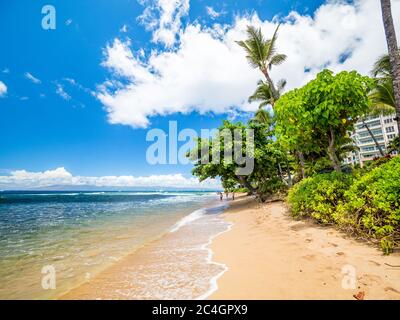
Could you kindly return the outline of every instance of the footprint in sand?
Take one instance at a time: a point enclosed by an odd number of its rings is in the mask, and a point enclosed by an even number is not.
[[[400,294],[400,291],[397,290],[392,287],[385,287],[384,290],[386,291],[390,291]]]
[[[328,242],[329,245],[334,247],[338,247],[338,245],[336,243]]]
[[[302,258],[310,261],[313,260],[315,260],[315,255],[304,255],[306,256],[302,256]]]
[[[300,230],[308,228],[308,226],[306,224],[302,223],[298,223],[290,227],[291,230],[296,231],[300,231]]]
[[[375,261],[371,260],[369,260],[369,262],[377,266],[381,266],[381,264]]]
[[[343,252],[336,252],[336,255],[341,256],[345,256],[345,253]]]
[[[382,280],[380,276],[375,275],[371,274],[365,274],[361,276],[359,280],[360,280],[360,282],[365,284],[366,285],[369,283],[367,282],[379,284]],[[365,283],[366,282],[368,283]]]
[[[304,240],[307,242],[310,243],[314,240],[312,239],[308,238]]]

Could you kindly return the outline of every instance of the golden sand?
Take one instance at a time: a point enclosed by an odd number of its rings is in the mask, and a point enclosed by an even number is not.
[[[225,219],[233,223],[232,229],[213,240],[212,248],[214,252],[213,261],[225,263],[229,269],[218,281],[218,290],[208,298],[213,299],[355,299],[356,296],[367,299],[400,299],[400,266],[400,253],[384,256],[380,250],[372,245],[351,238],[331,227],[322,227],[310,221],[296,221],[291,218],[283,202],[275,202],[267,204],[260,204],[247,197],[239,197],[224,214]]]

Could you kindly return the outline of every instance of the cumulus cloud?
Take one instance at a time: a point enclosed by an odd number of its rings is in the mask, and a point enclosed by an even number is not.
[[[27,71],[24,75],[26,79],[27,79],[33,83],[36,84],[41,84],[41,80],[32,75],[32,74],[28,72]]]
[[[19,170],[11,171],[10,175],[0,176],[0,188],[6,189],[19,188],[33,188],[57,186],[76,186],[115,187],[136,187],[141,188],[158,187],[169,188],[214,189],[220,187],[220,183],[215,180],[208,180],[200,183],[195,177],[187,178],[180,174],[141,176],[137,177],[129,175],[127,176],[106,176],[98,177],[74,176],[64,168],[62,167],[55,169],[42,172],[31,172],[24,170]]]
[[[179,30],[179,40],[174,48],[161,51],[154,51],[147,57],[132,51],[130,42],[116,39],[105,48],[103,65],[112,72],[113,78],[98,88],[97,96],[106,108],[110,122],[144,128],[149,125],[151,116],[172,114],[178,112],[187,113],[192,111],[222,113],[235,109],[239,111],[251,111],[258,107],[247,102],[257,82],[262,76],[259,71],[251,68],[247,63],[244,52],[234,41],[246,38],[245,30],[248,25],[260,26],[266,37],[271,36],[278,23],[282,22],[277,43],[278,51],[288,56],[286,63],[272,69],[272,77],[276,80],[283,78],[287,79],[287,90],[303,85],[317,74],[322,69],[327,67],[336,72],[343,70],[356,70],[364,74],[368,74],[376,58],[387,51],[379,2],[374,0],[362,0],[351,3],[338,0],[328,2],[320,6],[313,15],[302,15],[294,11],[283,17],[262,21],[257,14],[236,17],[232,25],[224,25],[216,24],[211,28],[195,22],[182,27],[180,22],[168,29],[175,35],[170,39],[174,39]],[[166,6],[161,16],[177,17],[173,13],[185,7],[184,13],[189,7],[189,3],[178,1],[168,1],[168,6],[162,1],[156,1],[156,8]],[[165,18],[148,22],[155,34],[167,25],[165,21],[176,21],[172,18]],[[392,10],[397,31],[400,35],[400,2],[392,2]]]
[[[168,47],[172,47],[177,39],[177,35],[179,32],[182,25],[181,19],[189,13],[189,0],[141,0],[139,1],[145,8],[143,14],[138,19],[145,26],[147,30],[153,31],[153,41],[161,43]]]
[[[7,91],[7,87],[4,82],[0,81],[0,97],[4,97],[6,95]]]

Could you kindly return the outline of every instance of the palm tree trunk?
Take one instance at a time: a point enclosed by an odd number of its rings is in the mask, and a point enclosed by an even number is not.
[[[365,122],[363,119],[362,122],[363,125],[367,130],[374,142],[380,153],[382,157],[385,156],[385,155],[381,147],[376,138],[372,132],[369,127]]]
[[[397,123],[399,134],[400,136],[400,56],[398,52],[397,42],[391,9],[391,4],[390,0],[381,0],[381,5],[383,22],[384,26],[390,61],[391,65],[391,70],[393,81],[393,87],[395,100],[396,116]]]
[[[268,83],[270,87],[272,96],[274,101],[271,104],[273,108],[274,103],[279,99],[279,94],[275,87],[273,82],[269,75],[268,71],[266,70],[261,70],[264,75],[265,76]]]
[[[340,172],[342,171],[341,168],[340,162],[338,158],[336,153],[336,149],[334,145],[335,143],[335,135],[332,129],[331,127],[328,136],[328,140],[329,144],[328,149],[328,155],[332,162],[335,171]]]

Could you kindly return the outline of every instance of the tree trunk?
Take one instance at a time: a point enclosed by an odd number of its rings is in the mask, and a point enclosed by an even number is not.
[[[247,188],[251,194],[255,194],[256,193],[256,189],[248,182],[245,176],[238,176],[238,178],[241,184]]]
[[[301,171],[302,178],[304,179],[305,177],[305,161],[303,152],[299,151],[296,152],[298,157]]]
[[[268,71],[266,70],[262,70],[263,73],[266,78],[267,81],[270,87],[271,93],[273,98],[273,102],[272,100],[271,104],[273,108],[275,102],[279,99],[279,94],[275,87],[273,82],[269,75]]]
[[[341,169],[341,165],[336,153],[336,150],[334,145],[335,143],[335,135],[332,129],[333,128],[330,128],[328,136],[328,140],[329,144],[328,149],[328,155],[332,162],[335,171],[339,172],[343,171]]]
[[[287,172],[288,176],[288,182],[289,186],[292,186],[292,179],[290,169],[289,162],[287,158],[286,159]]]
[[[279,175],[281,180],[284,180],[283,177],[282,171],[280,163],[278,163],[278,169]]]
[[[385,155],[375,136],[374,135],[367,124],[366,124],[364,120],[362,120],[362,122],[364,126],[367,130],[374,142],[380,153],[382,157],[385,156]]]
[[[384,26],[390,61],[391,67],[391,72],[393,80],[393,86],[395,102],[396,116],[397,123],[399,134],[400,136],[400,56],[398,52],[398,48],[394,25],[392,15],[391,8],[391,4],[390,0],[381,0],[381,5],[383,22]]]

